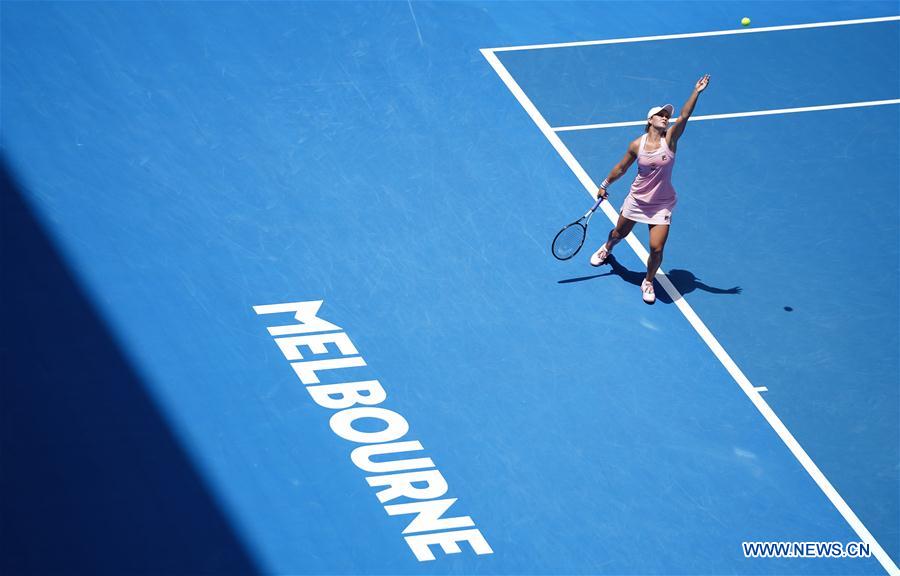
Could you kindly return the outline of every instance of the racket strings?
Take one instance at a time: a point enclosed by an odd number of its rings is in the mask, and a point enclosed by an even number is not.
[[[552,247],[554,255],[561,259],[566,259],[571,257],[579,250],[583,243],[586,231],[582,225],[576,223],[568,226],[559,232],[553,243]]]

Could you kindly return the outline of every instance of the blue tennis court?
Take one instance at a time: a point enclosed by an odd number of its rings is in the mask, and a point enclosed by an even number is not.
[[[13,574],[899,574],[900,545],[900,13],[896,2],[698,3],[531,2],[37,3],[0,3],[2,162],[3,359],[0,461],[2,572]],[[590,207],[596,186],[642,132],[647,108],[671,102],[678,113],[699,76],[712,75],[679,145],[674,181],[679,196],[652,307],[640,300],[649,232],[640,223],[607,264],[593,269],[587,259],[605,239],[636,170],[614,183],[577,257],[562,263],[549,254],[554,234]],[[791,553],[752,555],[751,543],[786,543]]]

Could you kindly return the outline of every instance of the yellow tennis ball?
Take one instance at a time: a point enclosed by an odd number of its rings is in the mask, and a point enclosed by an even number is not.
[[[751,21],[750,18],[746,17],[744,17],[743,19],[742,17],[741,24],[746,27],[750,25]]]

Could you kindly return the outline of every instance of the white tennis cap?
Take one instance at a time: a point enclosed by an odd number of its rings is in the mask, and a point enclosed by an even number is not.
[[[663,110],[668,110],[670,117],[674,114],[674,108],[672,104],[664,104],[666,105],[653,107],[648,111],[647,116],[648,120],[653,116]]]

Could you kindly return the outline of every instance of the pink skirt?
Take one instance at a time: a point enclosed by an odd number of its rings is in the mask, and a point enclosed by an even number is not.
[[[667,202],[650,204],[638,201],[629,192],[624,201],[620,213],[626,218],[635,222],[658,225],[669,225],[671,221],[672,212],[677,202],[677,198],[672,198],[672,200]]]

